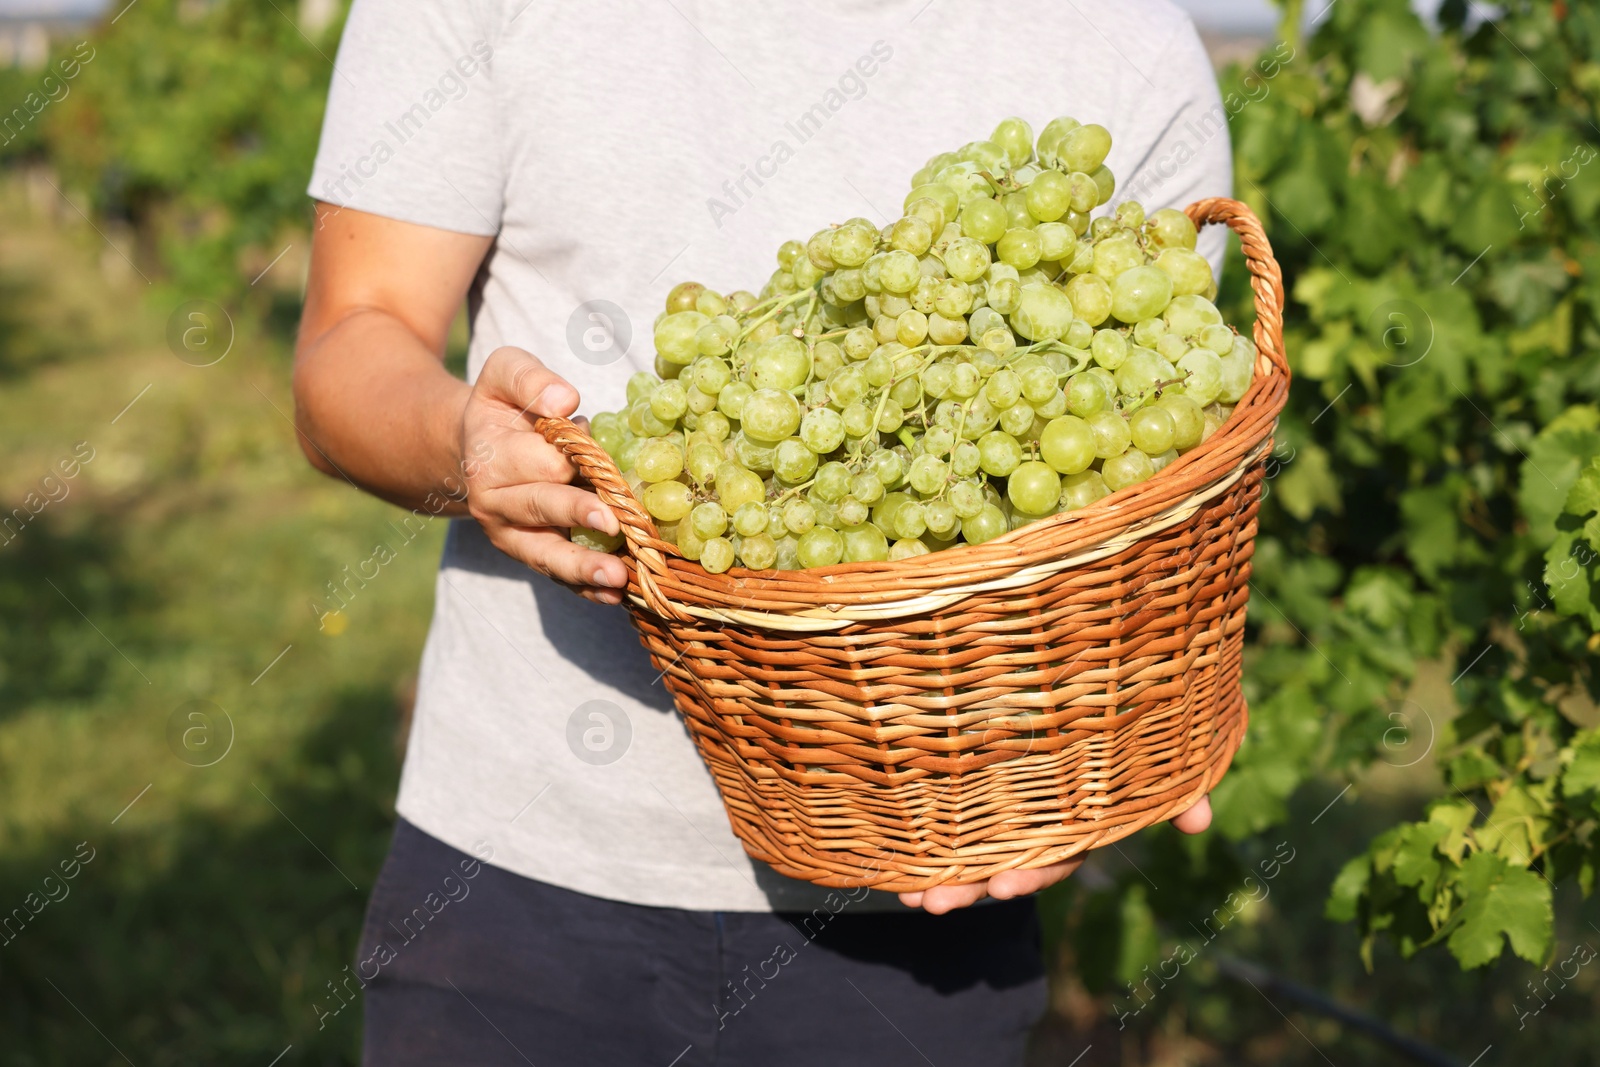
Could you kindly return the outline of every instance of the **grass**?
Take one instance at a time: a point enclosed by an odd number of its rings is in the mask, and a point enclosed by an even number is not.
[[[41,481],[83,441],[94,455],[0,550],[0,920],[21,907],[26,922],[0,945],[0,1062],[9,1065],[259,1063],[352,1064],[358,1055],[359,1007],[318,1020],[353,950],[367,894],[387,844],[397,772],[399,727],[429,614],[441,524],[401,551],[326,630],[320,630],[310,604],[390,533],[391,508],[312,473],[300,458],[289,419],[287,343],[260,324],[240,319],[235,347],[214,367],[187,366],[166,347],[167,313],[185,298],[101,269],[107,252],[96,233],[72,222],[59,229],[30,213],[11,186],[0,184],[0,482],[0,519],[48,486]],[[1373,833],[1420,806],[1430,787],[1427,766],[1372,774],[1347,795],[1326,783],[1297,798],[1290,823],[1249,846],[1266,857],[1283,841],[1296,856],[1253,903],[1120,1030],[1113,1010],[1137,1006],[1128,996],[1090,994],[1068,949],[1058,961],[1054,1014],[1040,1030],[1038,1064],[1216,1064],[1305,1065],[1406,1062],[1355,1029],[1303,1008],[1283,992],[1227,976],[1225,959],[1247,959],[1428,1043],[1459,1064],[1600,1063],[1600,966],[1589,965],[1535,1017],[1517,1018],[1539,969],[1515,961],[1465,976],[1442,953],[1405,963],[1380,946],[1373,975],[1362,969],[1352,931],[1320,918],[1325,891],[1339,864]],[[1141,892],[1160,893],[1184,845],[1160,831],[1094,861],[1108,869],[1138,862]],[[1565,901],[1556,960],[1584,941],[1600,949],[1600,915]],[[209,730],[179,714],[195,700],[214,703]],[[1054,920],[1081,926],[1096,920],[1068,898]],[[61,863],[93,851],[72,880],[60,881]],[[1170,946],[1188,931],[1155,931]],[[1197,918],[1222,901],[1194,901]]]

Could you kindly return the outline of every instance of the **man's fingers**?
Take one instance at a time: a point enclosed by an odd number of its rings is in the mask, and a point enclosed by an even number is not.
[[[474,501],[474,505],[485,510],[515,526],[528,527],[564,527],[583,526],[608,534],[620,533],[620,525],[611,510],[603,505],[594,493],[572,486],[545,482],[513,485],[481,490]]]
[[[988,881],[988,894],[996,899],[1005,900],[1028,895],[1038,892],[1070,876],[1084,861],[1079,857],[1041,868],[1000,872]]]
[[[1212,820],[1212,811],[1208,795],[1185,811],[1171,819],[1172,825],[1185,834],[1198,834],[1208,829]]]
[[[571,542],[558,531],[520,529],[513,527],[500,527],[491,532],[491,540],[502,551],[530,567],[558,581],[575,587],[590,586],[605,589],[619,589],[626,585],[627,574],[625,565],[614,556],[584,548]]]
[[[987,883],[980,882],[964,885],[954,886],[940,885],[918,893],[899,894],[901,901],[911,907],[920,907],[932,914],[938,915],[976,903],[987,895]]]
[[[491,353],[478,380],[499,398],[534,416],[570,416],[576,409],[580,400],[577,390],[530,353],[518,348],[502,347]]]

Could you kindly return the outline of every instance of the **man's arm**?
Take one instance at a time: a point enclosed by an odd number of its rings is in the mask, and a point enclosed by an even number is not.
[[[601,602],[616,603],[627,575],[619,559],[572,545],[564,531],[575,524],[617,533],[617,520],[593,494],[570,485],[574,471],[561,454],[531,429],[534,416],[572,414],[580,400],[575,389],[522,349],[502,348],[492,354],[472,387],[451,376],[442,365],[447,332],[492,239],[408,223],[319,203],[309,284],[295,359],[294,390],[301,447],[314,467],[403,506],[475,518],[501,551]]]

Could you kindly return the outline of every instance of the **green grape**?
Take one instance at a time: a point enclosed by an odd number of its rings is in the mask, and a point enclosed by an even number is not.
[[[1063,510],[1073,511],[1086,507],[1110,493],[1099,471],[1086,470],[1063,478],[1060,505]]]
[[[734,562],[735,552],[733,545],[726,537],[707,538],[701,548],[699,561],[701,566],[710,573],[717,574],[723,573],[730,569]]]
[[[844,551],[843,558],[845,562],[881,562],[887,560],[888,550],[888,543],[882,531],[869,521],[857,525],[849,526],[841,531],[844,542]]]
[[[674,286],[668,295],[665,308],[668,313],[675,313],[689,310],[693,308],[699,296],[706,288],[698,282],[683,282]]]
[[[1128,346],[1125,336],[1113,329],[1102,329],[1095,332],[1090,348],[1095,361],[1099,366],[1113,371],[1122,365],[1128,354]]]
[[[904,409],[891,398],[881,402],[876,427],[880,433],[893,433],[900,428],[904,421]]]
[[[1092,172],[1102,165],[1111,148],[1111,135],[1104,127],[1097,124],[1089,124],[1076,127],[1062,135],[1059,149],[1061,160],[1071,171]]]
[[[735,531],[742,537],[750,537],[765,531],[769,523],[769,518],[766,507],[760,500],[751,500],[741,504],[732,514],[732,524]]]
[[[870,506],[883,499],[885,488],[884,482],[879,479],[876,474],[869,470],[858,473],[852,476],[850,483],[850,495],[865,504]]]
[[[685,468],[697,483],[705,484],[711,481],[725,457],[722,448],[717,444],[701,441],[689,447],[686,453]]]
[[[931,226],[926,219],[913,215],[906,215],[891,226],[888,241],[891,248],[904,251],[914,256],[920,256],[926,252],[932,244],[934,233]]]
[[[1233,342],[1235,335],[1228,326],[1219,324],[1206,327],[1200,331],[1199,344],[1203,347],[1223,356],[1230,354],[1233,350]]]
[[[952,317],[936,312],[928,318],[927,329],[928,338],[932,343],[940,345],[956,345],[967,339],[968,333],[967,321],[959,314]]]
[[[823,272],[812,264],[808,259],[802,259],[795,264],[790,273],[795,289],[808,289],[814,286],[823,276]]]
[[[655,519],[668,522],[675,522],[688,515],[693,505],[692,493],[688,486],[676,481],[659,481],[649,485],[642,494],[641,501]]]
[[[1016,279],[1002,278],[989,284],[986,291],[988,304],[998,314],[1009,315],[1015,312],[1021,304],[1022,287]]]
[[[1112,286],[1112,315],[1124,322],[1133,323],[1154,318],[1165,310],[1172,296],[1173,288],[1170,276],[1153,266],[1136,266],[1119,274]]]
[[[1064,220],[1079,238],[1083,238],[1090,228],[1091,224],[1091,216],[1086,212],[1069,211]],[[1090,269],[1092,261],[1092,245],[1086,243],[1080,245],[1080,251],[1070,268],[1073,273],[1082,273]]]
[[[1008,224],[1008,217],[1003,206],[994,200],[985,197],[973,200],[963,207],[959,219],[962,235],[987,245],[995,243],[1003,236]]]
[[[996,245],[996,255],[999,260],[1019,270],[1023,270],[1033,266],[1039,261],[1042,250],[1042,246],[1038,235],[1031,229],[1015,227],[1007,230]]]
[[[775,459],[775,446],[754,439],[742,431],[734,435],[731,443],[734,458],[745,467],[756,472],[771,472]]]
[[[848,438],[862,438],[873,430],[874,413],[866,404],[858,400],[847,405],[840,415]]]
[[[1021,380],[1015,371],[1008,368],[1002,368],[991,375],[985,383],[983,388],[986,399],[997,409],[1004,410],[1017,402],[1021,395]]]
[[[800,426],[803,413],[799,402],[788,392],[773,388],[758,388],[742,404],[741,422],[744,432],[759,441],[770,444],[792,436]]]
[[[892,293],[903,294],[911,292],[921,278],[920,265],[917,257],[908,252],[896,249],[887,253],[882,261],[878,274],[884,290]]]
[[[907,498],[902,500],[894,507],[890,521],[891,531],[897,538],[916,538],[926,531],[926,523],[923,503]]]
[[[997,431],[992,431],[985,434],[978,442],[980,465],[985,472],[996,477],[1006,477],[1014,471],[1022,461],[1023,455],[1020,444],[1011,435]]]
[[[1138,230],[1143,226],[1146,220],[1145,208],[1137,201],[1127,200],[1117,206],[1111,215],[1119,224],[1132,230]]]
[[[844,366],[830,375],[826,383],[829,399],[834,404],[843,407],[863,399],[870,387],[865,371],[860,364]]]
[[[1033,135],[1030,125],[1024,120],[1015,116],[1002,119],[988,139],[1004,151],[1008,163],[1013,168],[1019,167],[1028,162],[1032,155],[1033,145]]]
[[[895,339],[908,347],[919,345],[928,335],[928,317],[923,313],[913,308],[902,313],[895,321]]]
[[[1165,333],[1157,338],[1154,348],[1157,353],[1170,362],[1175,363],[1190,351],[1190,346],[1184,338],[1174,333]]]
[[[1079,274],[1066,285],[1066,293],[1070,300],[1075,317],[1084,321],[1091,326],[1097,326],[1108,318],[1112,312],[1113,295],[1110,285],[1102,278],[1094,274]]]
[[[948,495],[950,505],[958,519],[968,519],[978,514],[986,502],[982,491],[979,486],[969,481],[962,481],[952,485]]]
[[[1078,373],[1069,379],[1066,392],[1068,410],[1080,419],[1084,419],[1107,408],[1111,400],[1099,379],[1087,373]]]
[[[1049,366],[1040,361],[1028,363],[1024,366],[1019,364],[1018,371],[1021,395],[1025,400],[1035,405],[1047,402],[1058,389],[1058,378]]]
[[[1067,413],[1066,399],[1064,390],[1057,388],[1047,400],[1035,406],[1036,415],[1046,421],[1063,416]]]
[[[844,551],[844,539],[836,530],[823,526],[815,526],[809,530],[800,535],[797,547],[798,561],[802,567],[809,568],[828,566],[838,563],[842,559]]]
[[[927,221],[934,234],[939,234],[950,219],[941,203],[929,197],[921,197],[908,203],[904,209],[906,215],[919,217]]]
[[[717,494],[724,508],[733,514],[746,503],[759,502],[765,498],[765,487],[761,478],[751,471],[729,460],[718,468],[715,479]]]
[[[652,413],[664,422],[671,423],[681,418],[688,408],[688,392],[681,382],[674,380],[661,383],[653,392],[648,402]]]
[[[1166,208],[1150,214],[1145,223],[1147,238],[1151,246],[1159,250],[1176,249],[1194,250],[1197,242],[1197,228],[1185,213],[1176,209]]]
[[[792,485],[807,481],[816,470],[818,463],[818,454],[806,445],[800,437],[790,437],[779,443],[774,452],[772,468],[777,477],[786,484]]]
[[[925,315],[932,314],[935,308],[935,300],[940,282],[946,279],[932,277],[926,273],[922,273],[908,300],[911,307]],[[919,269],[922,262],[938,263],[931,256],[924,261],[919,259]]]
[[[684,468],[684,451],[681,446],[660,437],[649,441],[641,448],[634,461],[633,468],[644,481],[653,483],[670,481],[677,478]]]
[[[950,242],[944,254],[944,263],[950,277],[963,282],[971,283],[982,277],[990,262],[990,254],[987,245],[970,237],[960,237]]]
[[[868,470],[884,487],[891,488],[901,483],[905,477],[909,464],[898,452],[890,449],[885,449],[874,453],[868,463]]]
[[[1169,448],[1163,452],[1149,456],[1153,472],[1159,472],[1180,456],[1176,448]]]
[[[1229,355],[1223,358],[1218,398],[1223,403],[1234,404],[1238,403],[1248,389],[1253,379],[1255,357],[1244,353],[1237,347]]]
[[[1031,459],[1011,472],[1011,477],[1006,479],[1006,499],[1010,499],[1012,506],[1030,515],[1049,515],[1061,498],[1061,477],[1047,463]]]
[[[1222,318],[1214,304],[1203,296],[1193,295],[1174,296],[1164,315],[1170,331],[1182,337],[1197,336],[1205,326],[1222,323]]]
[[[902,538],[889,547],[888,561],[895,561],[929,553],[932,549],[919,538]]]
[[[617,458],[619,468],[625,472],[631,470],[634,466],[638,452],[642,450],[644,441],[636,437],[625,440],[621,452]]]
[[[932,496],[944,488],[948,475],[948,464],[935,456],[924,454],[913,460],[910,466],[908,480],[913,489],[926,496]]]
[[[947,318],[956,319],[966,315],[972,309],[974,294],[969,284],[952,279],[946,279],[938,285],[934,301],[935,312]]]
[[[718,395],[717,411],[731,420],[740,418],[744,403],[754,391],[752,387],[746,383],[735,381],[726,386]]]
[[[1036,414],[1035,409],[1027,402],[1020,399],[1002,411],[999,420],[999,429],[1021,440],[1034,438],[1033,430]]]
[[[841,304],[850,304],[864,298],[866,291],[860,270],[853,268],[841,268],[831,275],[831,282],[835,294]]]
[[[979,470],[981,463],[981,456],[976,443],[970,440],[961,440],[952,449],[950,462],[953,473],[959,477],[968,477],[974,474]]]
[[[726,439],[731,432],[731,424],[728,418],[719,411],[713,410],[700,415],[699,432],[707,435],[712,439],[720,441]]]
[[[979,167],[992,173],[1002,171],[1009,163],[1008,154],[1002,146],[988,140],[968,142],[958,153],[958,159],[976,164]]]
[[[1049,422],[1040,436],[1040,456],[1051,469],[1062,474],[1075,474],[1087,469],[1097,457],[1095,432],[1084,419],[1073,415],[1064,415]],[[1041,509],[1020,505],[1026,510],[1037,514]]]
[[[804,499],[796,498],[785,503],[782,512],[782,519],[785,530],[797,536],[806,533],[816,525],[817,515],[815,507]]]
[[[777,558],[777,544],[771,536],[764,532],[743,538],[738,549],[739,558],[745,567],[752,570],[766,570],[772,568]]]
[[[1165,359],[1149,349],[1136,348],[1114,374],[1118,391],[1126,398],[1142,399],[1154,389],[1157,383],[1177,376],[1163,373],[1169,365]]]
[[[1160,406],[1148,405],[1137,409],[1129,418],[1129,433],[1134,447],[1152,456],[1163,452],[1172,447],[1176,437],[1176,424],[1171,414]]]
[[[1135,324],[1131,335],[1135,344],[1145,347],[1154,347],[1166,333],[1167,327],[1164,319],[1154,317],[1140,320]]]
[[[1051,221],[1042,223],[1034,230],[1040,239],[1041,259],[1053,263],[1071,259],[1077,254],[1077,236],[1070,227],[1064,223]]]
[[[781,244],[777,253],[777,261],[780,267],[787,269],[792,268],[793,264],[804,252],[805,246],[798,241],[788,240]]]
[[[805,253],[808,259],[816,266],[824,270],[835,270],[838,266],[831,257],[830,249],[833,231],[830,227],[817,232],[806,242]]]
[[[1074,315],[1073,304],[1066,292],[1056,286],[1047,284],[1029,284],[1023,288],[1017,308],[1011,318],[1012,326],[1018,334],[1034,342],[1058,340],[1071,325]]]
[[[681,310],[665,316],[655,325],[654,342],[658,355],[668,363],[683,365],[691,363],[699,354],[698,331],[711,321],[707,316],[695,310]]]
[[[1067,176],[1069,197],[1069,206],[1071,211],[1085,214],[1093,210],[1099,201],[1099,189],[1092,176],[1082,172],[1074,172]]]
[[[941,539],[948,538],[956,529],[959,519],[952,504],[945,500],[933,500],[924,503],[924,516],[928,531]]]
[[[1092,273],[1112,283],[1122,274],[1145,264],[1145,255],[1133,235],[1126,230],[1098,239],[1094,245]],[[1107,220],[1101,219],[1096,222],[1102,222]]]
[[[830,453],[842,444],[845,434],[843,419],[838,412],[830,408],[820,407],[806,413],[799,426],[798,436],[808,449],[819,456]]]
[[[1080,351],[1086,351],[1092,342],[1095,329],[1082,319],[1074,318],[1063,337],[1064,341],[1071,347]]]
[[[878,234],[872,228],[847,224],[833,231],[828,247],[829,254],[836,265],[844,267],[860,267],[872,253],[877,242]]]
[[[977,514],[963,520],[961,526],[963,536],[969,544],[979,544],[996,538],[1007,532],[1007,522],[1005,514],[995,505],[985,503]]]
[[[839,501],[849,490],[851,475],[848,467],[843,462],[831,461],[820,466],[815,477],[815,488],[820,498],[830,503]]]
[[[1129,448],[1131,441],[1127,420],[1115,411],[1108,410],[1090,416],[1086,420],[1094,436],[1095,455],[1103,460],[1120,454]]]
[[[858,525],[865,522],[869,516],[869,508],[867,504],[850,494],[842,499],[837,509],[837,520],[846,527]],[[878,490],[881,494],[881,485]]]
[[[1025,202],[1029,213],[1039,222],[1050,223],[1060,219],[1073,205],[1069,179],[1058,171],[1047,169],[1036,176],[1025,190]]]
[[[1169,248],[1160,252],[1153,264],[1170,277],[1174,295],[1201,295],[1207,292],[1214,282],[1214,275],[1209,261],[1192,250],[1180,248]]]
[[[1036,220],[1028,210],[1026,193],[1022,191],[1012,191],[1000,196],[999,201],[1007,214],[1008,228],[1031,230]]]
[[[689,526],[693,533],[703,541],[720,535],[728,528],[729,518],[721,504],[715,501],[707,501],[694,506],[689,515]]]
[[[879,344],[869,328],[857,326],[851,329],[844,336],[842,347],[847,359],[857,362],[867,359]]]
[[[738,331],[737,321],[726,315],[720,315],[699,329],[696,334],[696,347],[701,356],[721,356],[730,351],[737,337]]]
[[[581,526],[574,526],[569,529],[569,540],[581,547],[596,551],[609,553],[620,547],[624,539],[620,534],[613,535],[607,534]]]
[[[1221,390],[1223,366],[1222,359],[1209,349],[1197,348],[1191,350],[1178,361],[1177,369],[1188,374],[1183,383],[1183,393],[1203,408],[1217,398]]]
[[[873,353],[863,365],[863,372],[869,384],[875,388],[887,385],[892,379],[894,371],[893,354],[885,350],[887,343]]]
[[[1130,447],[1122,453],[1104,460],[1101,469],[1102,476],[1107,488],[1114,492],[1148,479],[1154,472],[1150,459],[1142,450]]]
[[[1174,424],[1173,447],[1181,452],[1197,445],[1202,438],[1204,430],[1204,413],[1202,407],[1191,396],[1168,391],[1154,405],[1164,410],[1172,417]]]
[[[1091,172],[1099,190],[1099,202],[1103,204],[1109,202],[1113,195],[1116,187],[1116,182],[1113,172],[1107,167],[1102,165]]]
[[[812,371],[811,354],[800,340],[789,334],[781,334],[762,344],[756,349],[749,368],[749,382],[756,389],[790,390],[805,383]]]

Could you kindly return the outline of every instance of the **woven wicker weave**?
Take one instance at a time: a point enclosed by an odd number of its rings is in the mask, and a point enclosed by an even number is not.
[[[563,449],[623,523],[632,617],[721,791],[732,825],[749,852],[785,875],[831,886],[865,886],[901,892],[982,880],[1004,870],[1049,865],[1171,817],[1201,798],[1221,777],[1242,737],[1247,717],[1240,682],[1244,620],[1263,460],[1290,381],[1282,343],[1283,279],[1258,221],[1243,203],[1213,198],[1187,209],[1196,224],[1225,223],[1239,233],[1256,297],[1258,364],[1251,388],[1219,432],[1153,477],[1088,507],[1027,525],[997,540],[888,563],[842,564],[816,570],[708,573],[661,539],[608,456],[566,419],[541,419],[536,429]]]

